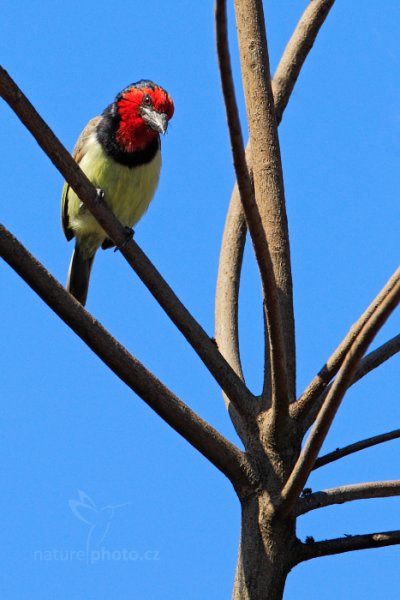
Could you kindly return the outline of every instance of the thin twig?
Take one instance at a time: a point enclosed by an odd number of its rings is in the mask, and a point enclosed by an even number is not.
[[[65,179],[96,218],[108,235],[120,249],[122,254],[199,356],[219,384],[229,397],[239,412],[251,394],[218,350],[216,346],[204,330],[189,312],[139,247],[132,239],[127,244],[125,230],[105,203],[99,202],[95,189],[76,163],[22,92],[5,71],[0,66],[0,94],[10,106],[31,133]]]
[[[270,434],[272,444],[279,444],[281,433],[286,428],[288,415],[288,404],[293,400],[295,392],[295,352],[292,284],[288,228],[285,203],[282,168],[269,68],[269,61],[262,0],[234,0],[243,83],[252,152],[252,157],[255,204],[250,219],[244,203],[245,215],[257,258],[263,287],[264,301],[267,317],[271,375],[272,416]],[[244,163],[244,151],[241,156]]]
[[[317,469],[342,458],[363,450],[385,442],[400,438],[400,429],[397,429],[390,432],[374,436],[335,450],[320,457],[316,461],[313,470]]]
[[[313,541],[303,544],[299,547],[297,556],[294,565],[304,561],[320,557],[343,553],[351,551],[377,548],[400,544],[400,530],[381,532],[359,535],[348,535],[344,537],[320,541]]]
[[[329,383],[338,372],[350,348],[364,326],[368,321],[387,294],[397,285],[400,280],[400,269],[398,269],[390,279],[354,325],[350,329],[348,333],[300,397],[298,401],[291,407],[293,412],[293,417],[302,420],[306,420],[308,412],[312,410],[314,404],[322,394]]]
[[[235,184],[232,194],[222,240],[217,283],[215,309],[216,331],[216,339],[220,350],[237,373],[241,374],[238,332],[238,300],[241,268],[246,236],[246,223],[237,185]],[[332,5],[335,0],[312,0],[299,21],[287,45],[280,61],[272,82],[276,120],[277,124],[281,122],[282,115],[306,58]],[[264,392],[269,391],[269,369],[266,363]],[[250,144],[246,149],[246,162],[251,170]],[[269,353],[266,351],[266,362],[269,363]],[[264,399],[267,393],[263,393]]]
[[[329,430],[341,402],[351,382],[358,364],[373,338],[396,307],[400,301],[400,279],[395,286],[386,293],[362,329],[348,352],[337,377],[327,395],[305,445],[282,492],[282,502],[279,512],[284,515],[291,511],[315,463],[317,456]]]
[[[65,289],[26,249],[4,226],[0,224],[0,255],[46,303],[96,354],[122,381],[142,398],[155,412],[228,477],[237,489],[246,488],[250,483],[250,470],[243,453],[200,417],[178,398],[136,359],[89,313],[68,293]]]
[[[341,504],[357,500],[398,496],[400,495],[400,480],[394,480],[392,481],[382,481],[348,485],[329,489],[307,495],[299,499],[296,506],[296,515],[302,515],[313,510],[337,504]]]

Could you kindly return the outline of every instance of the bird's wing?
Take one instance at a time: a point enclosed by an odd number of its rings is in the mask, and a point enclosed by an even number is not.
[[[100,115],[90,120],[80,135],[76,143],[72,153],[72,156],[78,164],[79,164],[83,156],[85,142],[102,118]],[[68,193],[70,186],[66,181],[63,187],[61,203],[61,214],[62,228],[66,238],[69,242],[74,236],[73,230],[69,227],[68,208]]]

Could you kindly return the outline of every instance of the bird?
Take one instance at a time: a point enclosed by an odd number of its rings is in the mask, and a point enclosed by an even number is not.
[[[161,166],[161,145],[160,134],[165,134],[174,112],[174,103],[166,90],[149,80],[143,79],[126,87],[116,95],[115,100],[99,115],[90,120],[80,135],[72,152],[72,156],[117,218],[127,230],[127,239],[133,235],[133,228],[147,210],[157,188]],[[98,222],[66,181],[63,187],[61,203],[61,225],[68,242],[75,237],[75,245],[69,268],[66,288],[82,305],[86,304],[91,269],[95,255],[100,246],[105,249],[114,245]]]

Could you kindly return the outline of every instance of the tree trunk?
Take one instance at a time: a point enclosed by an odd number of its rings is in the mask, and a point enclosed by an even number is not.
[[[280,521],[271,518],[271,503],[265,494],[242,501],[242,512],[241,535],[238,560],[236,570],[232,600],[282,600],[286,578],[291,568],[291,557],[296,541],[294,526],[294,521],[290,518]]]

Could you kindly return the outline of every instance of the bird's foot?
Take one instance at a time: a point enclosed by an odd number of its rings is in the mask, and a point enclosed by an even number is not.
[[[124,242],[115,248],[114,251],[115,252],[120,249],[125,247],[128,242],[133,239],[134,233],[134,229],[127,226],[124,227],[124,232],[125,238]]]
[[[114,242],[111,239],[107,238],[102,242],[101,247],[104,250],[111,248],[115,246]]]
[[[99,188],[96,188],[97,195],[96,198],[96,202],[99,204],[103,204],[104,202],[105,194],[103,190]]]
[[[96,196],[94,201],[95,203],[100,205],[104,204],[104,202],[105,194],[103,190],[99,188],[96,188]],[[82,213],[87,213],[88,209],[86,205],[81,201],[80,200],[79,207],[79,211],[82,215]]]

